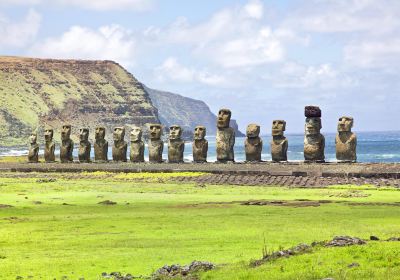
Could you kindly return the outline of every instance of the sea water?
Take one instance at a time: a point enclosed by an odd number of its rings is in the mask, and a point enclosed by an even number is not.
[[[400,131],[394,132],[361,132],[357,133],[357,138],[358,142],[357,149],[357,162],[400,162]],[[286,135],[289,143],[288,150],[288,161],[300,161],[304,160],[303,153],[304,135],[298,134]],[[335,151],[335,133],[324,133],[326,141],[325,150],[325,160],[331,162],[336,162]],[[240,162],[245,161],[244,141],[246,137],[237,137],[235,141],[234,154],[235,152],[235,161]],[[0,147],[0,156],[13,155],[11,156],[27,155],[27,148],[8,148]],[[270,147],[271,136],[263,136],[263,141],[262,160],[268,161],[271,160]],[[209,143],[208,161],[212,162],[216,160],[216,143],[215,136],[206,137]],[[184,160],[189,162],[193,160],[192,153],[192,147],[191,143],[185,143]],[[167,159],[167,143],[165,143],[163,155],[164,159]],[[148,150],[146,144],[145,151],[145,160],[148,161]],[[112,160],[111,143],[109,145],[109,159]],[[78,145],[76,145],[74,151],[74,156],[77,157],[78,149]],[[57,144],[56,155],[60,149]],[[40,154],[43,154],[43,148],[41,147]],[[128,159],[129,157],[129,144],[128,146]],[[92,149],[92,157],[95,155]]]

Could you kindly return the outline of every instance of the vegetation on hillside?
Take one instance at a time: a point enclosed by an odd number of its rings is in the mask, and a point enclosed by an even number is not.
[[[77,139],[77,132],[80,126],[92,128],[97,125],[104,125],[109,129],[117,125],[141,125],[151,122],[158,122],[157,110],[152,104],[150,99],[140,83],[128,72],[115,62],[107,61],[63,60],[38,59],[11,57],[0,57],[0,145],[11,145],[26,144],[28,135],[34,130],[43,131],[44,127],[48,126],[56,129],[55,140],[59,140],[58,130],[63,123],[71,123],[73,127],[73,138]],[[39,141],[43,142],[43,137],[39,137]]]

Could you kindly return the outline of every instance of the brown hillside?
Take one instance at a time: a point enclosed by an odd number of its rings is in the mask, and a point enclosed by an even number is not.
[[[76,140],[79,127],[88,127],[92,129],[98,125],[105,125],[110,133],[113,127],[119,125],[143,125],[150,122],[159,122],[157,111],[143,87],[133,76],[118,64],[112,61],[61,60],[12,57],[0,57],[0,145],[16,145],[26,143],[27,137],[31,131],[37,129],[39,133],[39,138],[42,142],[42,132],[45,126],[53,127],[56,131],[55,139],[59,141],[58,131],[63,122],[73,124],[74,137]]]

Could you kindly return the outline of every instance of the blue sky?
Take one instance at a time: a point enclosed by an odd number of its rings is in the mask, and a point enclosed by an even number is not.
[[[343,115],[353,116],[355,120],[354,131],[400,130],[397,121],[400,117],[399,71],[400,53],[400,2],[395,0],[376,1],[368,0],[314,0],[272,1],[250,0],[245,1],[123,0],[0,0],[0,53],[4,55],[16,55],[53,58],[107,59],[116,61],[128,69],[132,74],[149,87],[173,92],[205,101],[214,112],[223,107],[230,107],[242,130],[249,123],[260,123],[263,133],[269,133],[273,119],[286,119],[288,132],[302,132],[304,125],[304,105],[320,105],[323,116],[323,131],[335,131],[338,118]]]

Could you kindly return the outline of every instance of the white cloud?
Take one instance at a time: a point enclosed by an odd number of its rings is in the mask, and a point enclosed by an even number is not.
[[[398,16],[400,9],[400,2],[395,0],[378,1],[372,0],[328,0],[326,1],[312,0],[306,2],[294,13],[285,19],[285,25],[293,27],[297,29],[314,32],[328,33],[337,32],[342,32],[346,33],[353,32],[365,32],[379,34],[393,31],[400,26],[400,20]]]
[[[30,10],[24,19],[20,22],[14,22],[0,16],[0,47],[23,47],[30,43],[35,38],[40,27],[41,20],[41,16],[34,10]]]
[[[1,5],[33,5],[38,4],[42,2],[42,0],[2,0],[0,4]]]
[[[248,16],[255,19],[260,19],[263,17],[264,9],[262,2],[258,0],[253,0],[251,1],[245,5],[243,9]]]
[[[392,72],[399,68],[400,58],[400,41],[398,38],[400,34],[400,2],[396,0],[384,0],[380,1],[372,0],[310,0],[299,6],[299,8],[287,16],[282,25],[299,33],[306,32],[314,39],[313,46],[318,47],[321,34],[329,34],[331,40],[330,51],[324,51],[328,57],[337,49],[337,56],[339,56],[339,62],[341,63],[356,75],[363,76],[363,74],[356,72],[371,69],[381,69],[378,71]],[[322,42],[327,42],[326,38]]]
[[[155,45],[163,46],[168,45],[186,46],[191,48],[191,53],[194,57],[217,67],[222,67],[226,69],[235,68],[242,68],[268,64],[283,60],[285,56],[285,43],[292,40],[300,41],[296,35],[288,28],[278,28],[275,30],[263,21],[264,6],[262,2],[258,0],[251,0],[243,5],[224,9],[217,12],[208,19],[196,24],[191,24],[187,18],[181,17],[176,20],[166,28],[149,27],[143,32],[145,39]]]
[[[321,89],[325,90],[330,89],[349,88],[357,85],[357,81],[353,79],[349,76],[336,70],[328,63],[316,65],[303,65],[292,62],[288,62],[283,64],[278,71],[271,72],[270,74],[264,75],[264,79],[270,81],[274,87],[278,88],[301,89]]]
[[[155,71],[156,73],[157,78],[161,81],[170,80],[182,82],[192,82],[194,78],[194,71],[182,65],[178,62],[176,58],[172,57],[168,57],[160,66],[156,67]]]
[[[134,64],[134,59],[136,52],[136,43],[130,31],[118,25],[110,25],[101,27],[95,30],[79,26],[73,26],[66,32],[60,36],[55,38],[49,38],[41,42],[36,44],[30,49],[30,53],[35,56],[58,58],[102,59],[114,60],[126,66]]]
[[[206,69],[197,70],[194,68],[187,67],[178,62],[177,58],[173,57],[169,57],[159,66],[156,67],[154,72],[156,77],[158,81],[163,82],[171,82],[192,83],[194,82],[211,86],[228,87],[236,86],[235,83],[231,84],[229,79],[225,76],[213,73]]]
[[[266,27],[259,30],[257,35],[233,39],[216,45],[214,50],[209,53],[214,59],[217,62],[222,66],[228,68],[254,66],[274,62],[281,61],[284,57],[284,49],[282,44],[278,38],[273,33],[271,29]]]
[[[349,65],[362,68],[385,68],[388,70],[391,68],[399,69],[400,57],[400,39],[393,38],[387,38],[386,40],[374,41],[354,42],[349,44],[345,46],[344,51],[344,56],[345,60]]]
[[[152,8],[154,4],[154,0],[2,0],[0,5],[43,5],[50,6],[48,5],[71,6],[91,10],[105,11],[114,10],[127,10],[144,11]]]

